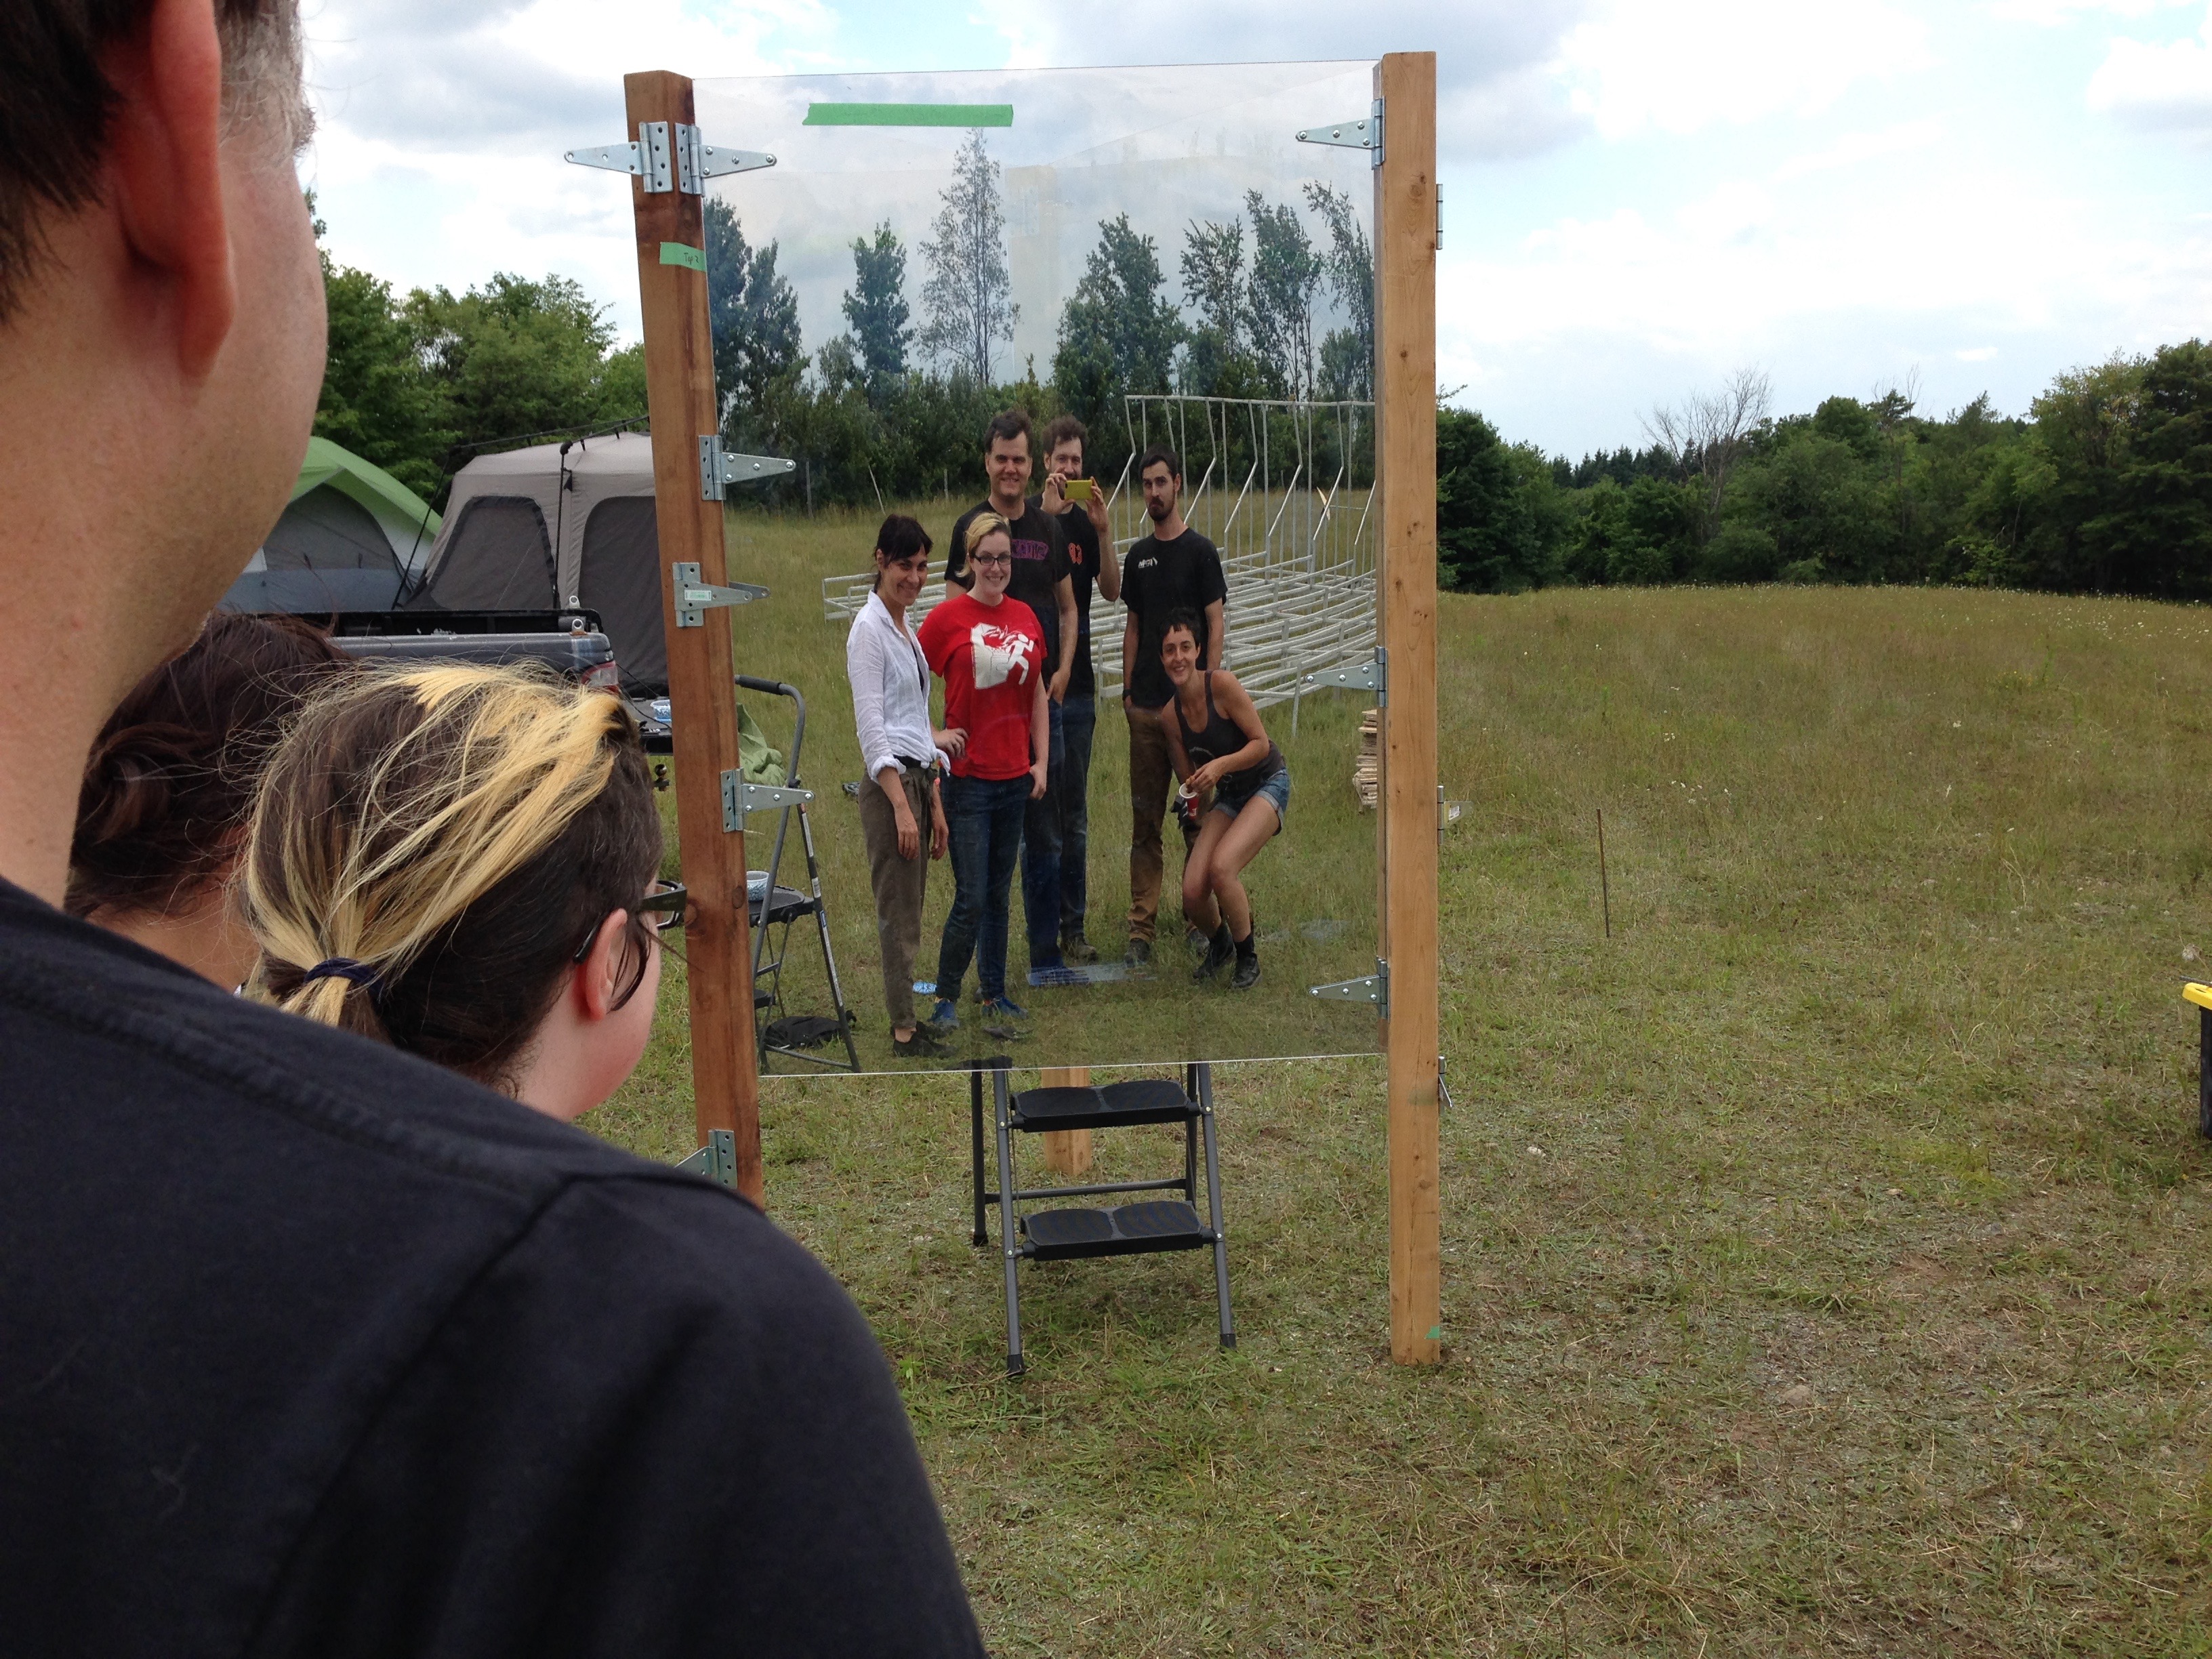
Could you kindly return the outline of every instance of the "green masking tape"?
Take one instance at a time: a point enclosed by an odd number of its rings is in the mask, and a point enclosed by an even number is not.
[[[663,241],[660,245],[659,262],[663,264],[685,267],[704,273],[707,268],[703,250],[681,243]]]
[[[1427,1340],[1440,1340],[1443,1334],[1440,1326],[1432,1328],[1427,1334]]]
[[[1011,104],[990,105],[906,103],[811,103],[803,124],[811,126],[1011,127],[1014,119]]]

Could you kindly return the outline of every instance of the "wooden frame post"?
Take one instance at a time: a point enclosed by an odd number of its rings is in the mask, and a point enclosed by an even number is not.
[[[1382,162],[1375,171],[1376,329],[1379,638],[1388,654],[1388,692],[1381,720],[1379,816],[1382,957],[1388,964],[1388,1005],[1381,1037],[1387,1063],[1391,1349],[1398,1364],[1435,1364],[1442,1345],[1440,1268],[1436,505],[1436,60],[1434,53],[1393,53],[1379,61],[1374,88],[1382,105]]]
[[[735,1133],[738,1189],[758,1204],[763,1198],[744,836],[724,830],[720,779],[739,763],[731,625],[726,612],[710,609],[702,628],[677,628],[672,563],[696,562],[705,583],[726,582],[722,502],[702,498],[698,439],[720,431],[703,250],[703,197],[677,189],[647,192],[636,177],[632,181],[673,735],[675,785],[684,878],[691,902],[684,934],[696,1120],[700,1145],[718,1127]],[[696,125],[692,81],[672,72],[629,74],[624,80],[629,134],[635,137],[641,122]],[[665,258],[670,247],[690,250],[694,264]]]
[[[1046,1132],[1042,1136],[1044,1164],[1055,1174],[1077,1177],[1090,1173],[1093,1162],[1092,1131],[1087,1129]],[[1047,1068],[1042,1071],[1042,1084],[1047,1087],[1088,1087],[1091,1082],[1090,1067]]]

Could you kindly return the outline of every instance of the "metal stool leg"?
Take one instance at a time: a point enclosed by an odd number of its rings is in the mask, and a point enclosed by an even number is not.
[[[2212,1009],[2200,1008],[2200,1134],[2212,1139]]]
[[[1224,1220],[1223,1216],[1210,1064],[1200,1063],[1195,1068],[1204,1148],[1209,1207],[1207,1221],[1212,1233],[1221,1346],[1225,1350],[1237,1346],[1231,1304]]]
[[[1012,1200],[1014,1183],[1009,1112],[1010,1104],[1006,1064],[1003,1059],[994,1062],[994,1092],[1000,1220],[1000,1244],[1003,1252],[1008,1335],[1007,1374],[1019,1376],[1024,1370],[1018,1303],[1017,1268],[1019,1253]]]
[[[971,1241],[975,1247],[982,1247],[988,1243],[986,1220],[986,1189],[981,1068],[979,1062],[969,1062],[971,1107],[971,1158],[973,1185],[973,1225]]]

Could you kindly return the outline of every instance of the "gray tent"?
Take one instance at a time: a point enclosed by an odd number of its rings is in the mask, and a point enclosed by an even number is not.
[[[478,458],[463,468],[453,482],[441,532],[429,555],[427,580],[408,604],[410,610],[550,611],[573,604],[598,611],[615,652],[625,690],[635,696],[665,692],[667,675],[651,441],[642,434],[624,433],[572,441],[532,447]]]
[[[440,528],[440,520],[418,496],[382,470],[325,438],[312,437],[288,507],[222,602],[222,608],[237,611],[307,613],[388,611],[395,605],[407,579],[419,569]]]

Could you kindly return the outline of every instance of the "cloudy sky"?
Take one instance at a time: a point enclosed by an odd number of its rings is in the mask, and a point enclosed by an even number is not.
[[[1771,374],[1781,409],[1912,383],[1924,409],[1942,413],[1984,392],[2014,412],[2064,368],[2212,331],[2212,0],[1121,0],[1114,8],[780,0],[306,0],[323,131],[306,161],[336,257],[405,285],[468,286],[498,269],[574,276],[634,335],[635,294],[626,191],[617,179],[561,164],[562,149],[623,138],[622,73],[652,67],[713,76],[1350,58],[1423,47],[1439,52],[1445,239],[1439,289],[1442,384],[1514,437],[1569,453],[1641,441],[1639,412],[1753,365]],[[747,134],[708,132],[709,141],[746,148]]]

